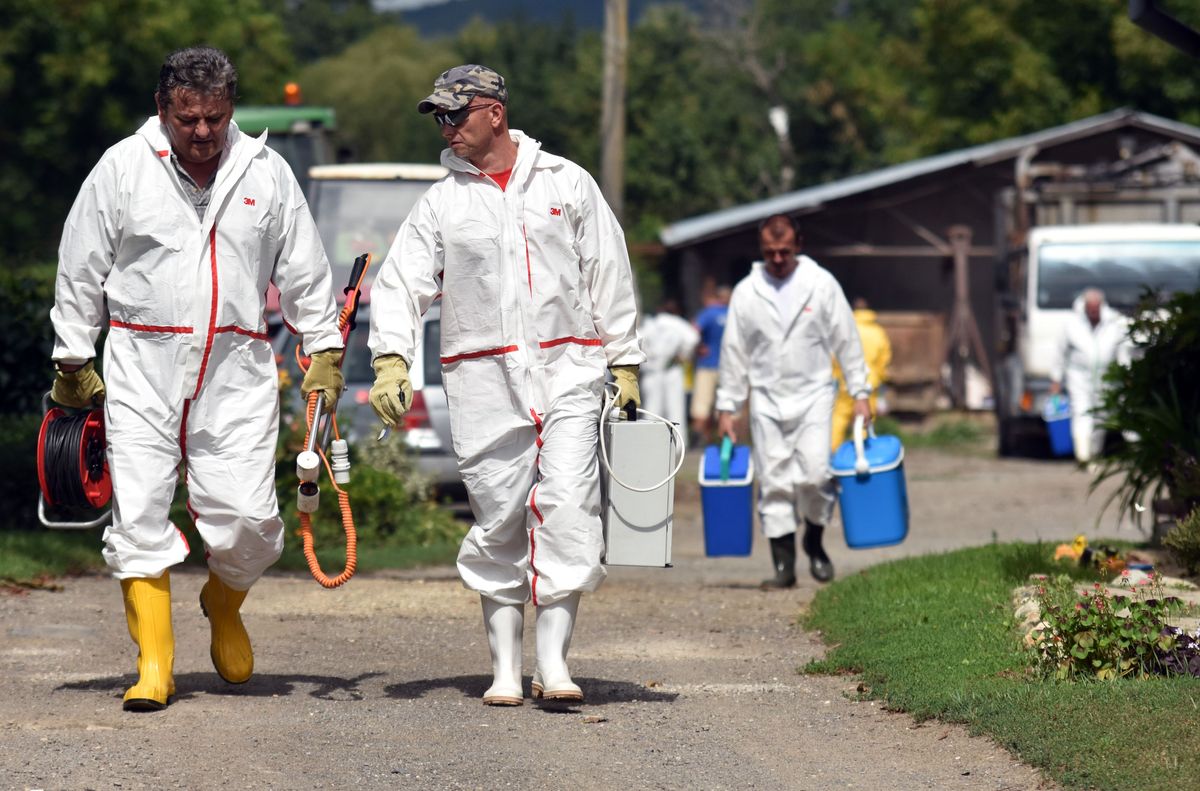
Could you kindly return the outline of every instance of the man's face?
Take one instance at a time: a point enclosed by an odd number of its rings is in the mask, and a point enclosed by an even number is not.
[[[1089,297],[1084,303],[1085,314],[1091,324],[1094,326],[1099,323],[1101,315],[1101,299]]]
[[[778,235],[774,235],[765,230],[760,237],[760,245],[762,257],[768,273],[778,279],[786,278],[795,270],[798,264],[797,257],[800,247],[793,230],[789,229]]]
[[[453,125],[439,121],[441,135],[456,156],[476,164],[489,151],[495,140],[492,124],[499,116],[501,104],[491,97],[474,97],[466,108],[467,112],[466,116]],[[462,110],[449,113],[438,112],[433,115],[439,118],[453,117]]]
[[[159,108],[159,118],[165,127],[175,153],[184,163],[199,164],[207,162],[220,155],[224,148],[229,123],[233,113],[233,102],[227,97],[215,97],[179,88],[172,90],[170,106]]]

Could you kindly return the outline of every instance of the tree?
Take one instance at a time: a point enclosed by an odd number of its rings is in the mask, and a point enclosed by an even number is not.
[[[768,195],[781,162],[768,121],[766,104],[759,98],[749,75],[737,68],[700,27],[699,19],[678,8],[663,7],[649,10],[632,30],[630,48],[626,199],[627,224],[635,237],[651,237],[662,224],[691,215]]]
[[[309,102],[334,106],[338,118],[337,143],[356,161],[435,162],[443,144],[432,119],[417,113],[416,106],[431,90],[433,78],[442,71],[460,62],[458,55],[442,43],[422,40],[413,28],[387,25],[340,53],[305,67],[300,74]]]
[[[307,64],[328,56],[340,54],[348,47],[364,38],[383,24],[399,22],[399,14],[376,12],[370,0],[266,0],[267,9],[278,16],[291,43],[291,50],[298,64]]]
[[[240,90],[247,99],[275,94],[292,62],[278,18],[264,12],[259,0],[95,0],[83,4],[72,0],[0,0],[0,105],[6,109],[4,124],[0,125],[0,203],[7,208],[0,216],[0,253],[10,262],[46,260],[56,247],[62,223],[80,183],[105,149],[133,131],[141,120],[154,112],[153,95],[161,62],[169,51],[203,41],[226,50],[240,70]]]

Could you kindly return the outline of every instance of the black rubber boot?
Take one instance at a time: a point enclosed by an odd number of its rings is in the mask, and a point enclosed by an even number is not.
[[[765,590],[772,589],[787,589],[796,586],[795,566],[796,560],[796,552],[795,533],[791,533],[784,536],[770,539],[770,544],[775,576],[762,581],[760,587]]]
[[[824,525],[818,525],[805,518],[805,531],[802,542],[803,550],[810,560],[810,572],[814,579],[820,582],[827,582],[832,580],[834,576],[833,564],[823,548],[822,541]]]

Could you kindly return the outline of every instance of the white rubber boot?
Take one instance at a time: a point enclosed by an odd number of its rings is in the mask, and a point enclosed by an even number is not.
[[[482,608],[492,662],[493,674],[493,684],[485,692],[482,700],[485,705],[500,706],[518,706],[523,704],[523,692],[521,676],[522,664],[522,642],[524,606],[518,605],[502,604],[485,596],[481,596]]]
[[[581,593],[575,592],[559,602],[537,607],[536,626],[536,646],[537,666],[533,677],[532,690],[534,699],[542,698],[549,701],[570,701],[581,702],[584,696],[580,687],[572,682],[567,667],[566,660]]]

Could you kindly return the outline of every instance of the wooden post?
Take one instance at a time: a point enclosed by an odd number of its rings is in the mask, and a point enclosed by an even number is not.
[[[601,128],[601,160],[600,187],[609,205],[620,222],[624,222],[623,211],[626,78],[627,71],[628,0],[605,0],[604,56]]]
[[[972,236],[970,226],[956,225],[948,228],[948,237],[953,254],[955,284],[954,303],[948,336],[946,353],[951,367],[951,394],[955,406],[962,409],[966,404],[966,370],[973,350],[979,367],[988,383],[993,381],[986,352],[970,303],[969,278],[969,260]]]

